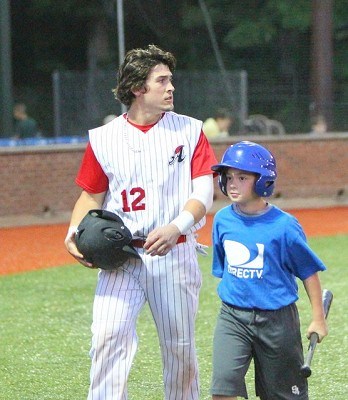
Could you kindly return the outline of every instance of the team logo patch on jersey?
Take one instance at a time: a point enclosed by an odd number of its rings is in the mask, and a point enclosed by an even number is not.
[[[228,240],[227,239],[224,243],[225,252],[228,264],[228,272],[240,278],[249,279],[256,278],[261,279],[263,271],[264,263],[264,245],[259,243],[255,244],[254,248],[249,248],[243,244],[239,242]]]
[[[174,154],[170,159],[169,161],[169,165],[173,165],[176,160],[177,160],[179,164],[180,162],[184,161],[185,157],[186,157],[184,154],[184,145],[180,145],[175,149]]]

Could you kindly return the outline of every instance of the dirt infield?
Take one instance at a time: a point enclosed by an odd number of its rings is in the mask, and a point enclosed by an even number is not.
[[[21,227],[0,228],[0,254],[1,260],[0,275],[9,274],[70,264],[76,261],[66,252],[63,242],[67,230],[68,224],[63,224],[25,226]],[[287,210],[296,217],[302,225],[307,236],[320,236],[338,234],[348,234],[348,207],[330,207],[332,208],[312,209],[305,209]],[[199,231],[199,242],[206,244],[211,245],[211,227],[213,216],[208,214],[206,226]]]

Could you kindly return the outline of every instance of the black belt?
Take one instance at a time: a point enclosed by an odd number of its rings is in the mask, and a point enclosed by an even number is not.
[[[144,244],[145,244],[145,240],[141,239],[135,239],[131,241],[131,245],[132,245],[137,248],[143,248]],[[177,244],[181,243],[185,243],[187,239],[186,240],[186,235],[180,235],[176,243]]]

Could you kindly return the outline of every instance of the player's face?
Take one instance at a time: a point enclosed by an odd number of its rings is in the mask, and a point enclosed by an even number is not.
[[[226,172],[226,176],[227,180],[226,184],[226,188],[228,196],[233,203],[237,203],[245,206],[254,201],[259,199],[254,190],[255,184],[257,178],[256,174],[240,170],[239,169],[229,168]]]
[[[174,100],[173,93],[175,89],[172,83],[172,74],[170,70],[165,64],[159,64],[152,69],[147,79],[146,84],[146,90],[143,94],[143,105],[148,112],[157,112],[170,111],[174,109]]]

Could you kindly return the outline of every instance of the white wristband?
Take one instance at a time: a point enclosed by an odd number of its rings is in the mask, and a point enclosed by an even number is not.
[[[181,234],[185,234],[194,224],[194,217],[191,212],[184,210],[174,219],[171,223],[177,226],[177,227],[181,233]]]

